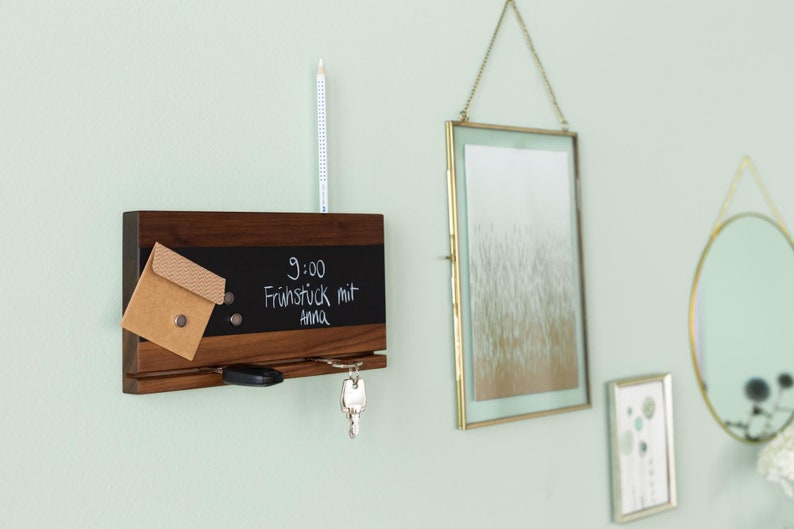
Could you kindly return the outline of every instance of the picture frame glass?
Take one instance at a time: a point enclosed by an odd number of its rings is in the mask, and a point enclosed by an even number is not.
[[[460,429],[590,407],[586,346],[585,317],[575,133],[456,122],[447,122],[447,136],[452,256],[455,324],[458,391],[458,425]]]

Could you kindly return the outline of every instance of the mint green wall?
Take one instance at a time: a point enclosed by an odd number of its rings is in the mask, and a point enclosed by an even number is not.
[[[697,261],[741,155],[751,153],[788,222],[794,222],[794,180],[791,176],[793,6],[777,1],[518,1],[567,117],[580,136],[584,248],[593,409],[464,432],[456,431],[447,238],[444,121],[458,117],[501,8],[501,1],[368,2],[360,1],[4,1],[0,7],[0,292],[0,356],[4,373],[0,391],[0,526],[17,528],[262,527],[482,527],[605,528],[611,526],[605,383],[614,378],[665,371],[673,373],[679,508],[632,524],[642,528],[780,528],[794,523],[794,504],[754,472],[756,448],[738,444],[717,427],[700,399],[690,363],[687,327],[689,290]],[[272,389],[220,388],[143,396],[122,395],[120,366],[121,214],[126,210],[313,211],[315,203],[314,71],[321,56],[328,70],[331,200],[333,211],[384,213],[386,221],[389,369],[366,373],[369,402],[357,441],[350,442],[337,402],[342,375],[293,380]],[[550,128],[556,123],[513,18],[507,21],[472,111],[473,120]]]

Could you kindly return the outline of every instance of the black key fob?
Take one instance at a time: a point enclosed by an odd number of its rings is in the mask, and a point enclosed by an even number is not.
[[[283,373],[271,368],[261,366],[245,364],[231,365],[223,368],[222,380],[225,384],[264,387],[271,386],[283,382],[284,378]]]

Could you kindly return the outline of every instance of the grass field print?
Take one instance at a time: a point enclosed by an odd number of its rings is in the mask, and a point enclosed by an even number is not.
[[[566,152],[467,144],[464,148],[465,159],[469,257],[469,280],[474,400],[481,401],[576,388],[579,382],[577,355],[575,249],[572,239],[572,222],[569,156]]]

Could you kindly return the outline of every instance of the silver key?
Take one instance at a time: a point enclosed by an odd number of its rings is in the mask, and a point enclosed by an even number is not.
[[[359,424],[360,414],[366,410],[366,394],[364,380],[357,376],[354,378],[348,378],[344,380],[340,399],[341,411],[345,413],[350,423],[349,437],[354,440],[359,430]]]

